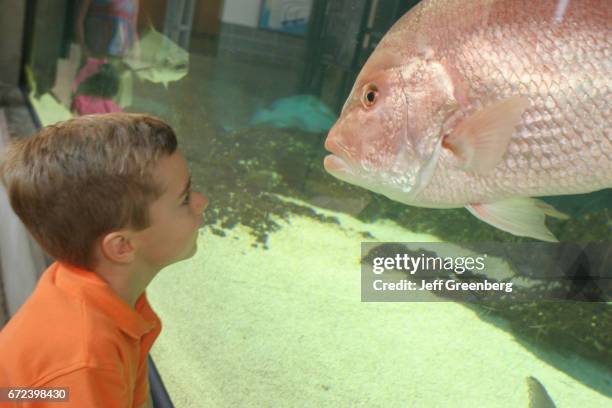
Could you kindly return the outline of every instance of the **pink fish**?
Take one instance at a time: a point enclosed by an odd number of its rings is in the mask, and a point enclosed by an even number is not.
[[[567,218],[548,204],[531,197],[584,193],[612,187],[612,0],[424,0],[402,17],[383,38],[360,72],[338,120],[328,134],[324,147],[332,153],[323,160],[326,170],[337,178],[366,188],[400,202],[421,207],[440,208],[464,207],[481,220],[510,233],[550,241],[556,240],[545,224],[545,215]]]

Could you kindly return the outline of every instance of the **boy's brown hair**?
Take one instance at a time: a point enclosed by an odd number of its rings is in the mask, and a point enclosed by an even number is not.
[[[46,127],[30,138],[13,141],[0,159],[0,179],[6,188],[12,208],[39,244],[55,259],[88,269],[94,269],[94,243],[106,233],[123,228],[142,230],[150,225],[149,206],[163,194],[163,188],[153,180],[152,171],[161,155],[171,155],[177,148],[176,136],[171,127],[157,118],[142,114],[113,113],[109,114],[83,116]]]

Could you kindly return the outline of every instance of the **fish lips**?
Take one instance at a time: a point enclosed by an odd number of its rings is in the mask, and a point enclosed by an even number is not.
[[[345,181],[349,181],[353,178],[354,174],[353,170],[349,163],[346,153],[343,148],[332,140],[328,138],[325,143],[325,148],[332,154],[325,156],[323,163],[325,170],[335,177]]]
[[[334,175],[339,172],[343,173],[346,172],[351,172],[347,162],[342,158],[334,154],[330,154],[325,157],[323,162],[325,170],[329,172]]]

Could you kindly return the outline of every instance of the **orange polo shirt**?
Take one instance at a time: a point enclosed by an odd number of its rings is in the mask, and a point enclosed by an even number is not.
[[[119,297],[96,273],[55,261],[42,275],[34,292],[0,332],[0,387],[69,387],[69,401],[50,403],[33,402],[19,404],[0,402],[0,407],[101,407],[106,408],[139,407],[147,401],[149,394],[148,370],[147,357],[153,343],[161,331],[161,322],[150,306],[144,292],[138,299],[134,309]]]

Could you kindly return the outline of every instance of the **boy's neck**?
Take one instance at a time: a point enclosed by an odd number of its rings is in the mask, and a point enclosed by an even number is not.
[[[95,272],[106,281],[113,291],[131,307],[135,308],[136,302],[145,290],[158,271],[146,270],[142,268],[138,269],[132,264],[126,266],[114,264],[116,265],[101,265],[96,268]]]

